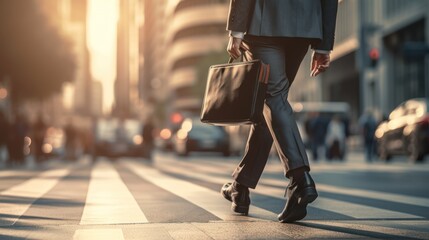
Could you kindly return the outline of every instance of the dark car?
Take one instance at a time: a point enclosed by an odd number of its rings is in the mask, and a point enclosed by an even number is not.
[[[377,142],[377,150],[381,159],[388,160],[394,155],[406,154],[410,156],[410,160],[415,161],[422,161],[425,155],[429,153],[429,114],[428,110],[429,106],[429,99],[420,98],[418,99],[411,99],[401,104],[390,113],[388,120],[381,123],[377,129],[375,135]]]
[[[219,152],[226,156],[230,156],[230,149],[229,136],[223,127],[215,126],[201,123],[199,119],[195,118],[187,118],[182,124],[181,128],[177,132],[174,137],[174,147],[176,152],[180,155],[185,156],[194,151],[197,152]]]
[[[111,119],[99,119],[96,124],[95,143],[95,156],[117,157],[126,156],[141,156],[143,152],[143,139],[141,133],[141,124],[139,121],[130,119],[125,120]]]

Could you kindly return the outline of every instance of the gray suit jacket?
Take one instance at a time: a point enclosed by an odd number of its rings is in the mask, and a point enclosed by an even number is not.
[[[291,37],[312,39],[312,48],[320,50],[333,50],[337,10],[338,6],[338,0],[231,0],[227,26],[227,30],[241,32],[246,32],[246,34],[257,36],[284,37]]]

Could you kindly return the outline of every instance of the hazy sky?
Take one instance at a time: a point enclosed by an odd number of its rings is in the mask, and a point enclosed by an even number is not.
[[[88,0],[88,45],[91,57],[91,72],[94,79],[102,82],[103,88],[103,112],[107,112],[110,111],[114,98],[113,86],[116,75],[116,30],[119,13],[118,0]]]

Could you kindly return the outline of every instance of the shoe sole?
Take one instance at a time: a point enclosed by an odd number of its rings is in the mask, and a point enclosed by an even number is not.
[[[280,215],[278,217],[280,222],[283,223],[291,223],[302,219],[307,215],[307,211],[306,208],[308,204],[314,202],[315,200],[318,196],[317,192],[314,187],[311,187],[303,189],[301,195],[304,197],[299,197],[295,206],[291,206],[292,209],[294,209],[290,215],[285,218],[282,219]]]
[[[233,202],[232,202],[231,206],[231,210],[236,213],[242,214],[247,216],[249,211],[249,206],[239,206]]]

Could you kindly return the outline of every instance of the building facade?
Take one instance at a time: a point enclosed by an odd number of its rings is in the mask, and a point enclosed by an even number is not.
[[[364,18],[363,24],[368,25],[370,29],[367,34],[366,42],[368,51],[372,48],[380,49],[380,59],[376,66],[372,67],[367,64],[364,70],[365,74],[363,78],[363,89],[366,94],[363,103],[364,108],[368,108],[379,109],[383,114],[387,114],[395,107],[402,102],[408,99],[413,98],[429,97],[429,57],[428,53],[429,45],[429,2],[424,0],[413,0],[409,1],[393,0],[385,0],[381,1],[365,1],[363,9],[373,9],[373,11],[368,13],[369,16]]]
[[[167,30],[166,43],[169,50],[167,55],[166,64],[166,72],[168,72],[168,81],[173,100],[173,107],[178,110],[199,110],[201,106],[201,100],[193,96],[192,87],[199,81],[206,81],[206,79],[197,79],[196,70],[196,65],[210,52],[224,50],[226,46],[227,34],[225,30],[225,26],[228,10],[228,1],[224,0],[181,0],[183,1],[172,2],[168,9],[167,16],[170,24]]]
[[[140,88],[141,97],[144,101],[147,108],[159,118],[167,121],[181,113],[186,113],[195,115],[199,113],[203,99],[196,93],[196,88],[199,92],[205,85],[206,77],[199,76],[201,69],[201,63],[214,54],[221,52],[226,55],[223,61],[227,61],[226,46],[228,38],[227,31],[225,30],[229,4],[229,0],[145,0],[145,19],[143,27],[142,50],[142,70]]]
[[[351,117],[352,123],[357,123],[360,115],[367,110],[373,110],[379,117],[386,116],[395,106],[410,98],[429,97],[428,55],[423,53],[429,44],[429,1],[421,0],[340,0],[337,19],[336,38],[334,50],[331,55],[331,65],[328,71],[315,78],[309,78],[309,72],[311,50],[304,60],[293,86],[290,97],[291,101],[334,101],[347,102],[351,108]],[[407,50],[410,45],[412,50],[417,47],[417,51]]]
[[[115,86],[115,102],[112,110],[112,114],[119,117],[139,117],[142,109],[142,105],[139,96],[140,57],[139,42],[140,35],[139,32],[143,17],[143,0],[119,0],[120,12],[117,34],[117,76],[114,84]]]
[[[169,95],[168,82],[164,80],[167,75],[164,68],[165,64],[166,53],[168,52],[165,42],[167,23],[166,12],[167,0],[146,0],[144,3],[144,23],[141,28],[140,55],[140,78],[139,87],[140,97],[142,100],[145,107],[145,111],[149,114],[154,113],[156,108],[163,108],[161,103],[164,103]],[[160,109],[161,111],[165,111],[165,109]]]

